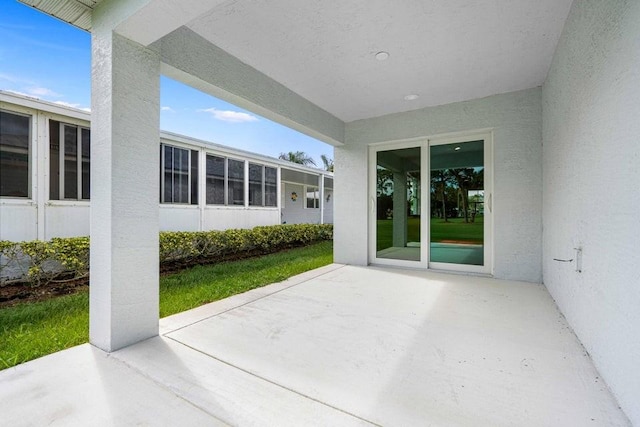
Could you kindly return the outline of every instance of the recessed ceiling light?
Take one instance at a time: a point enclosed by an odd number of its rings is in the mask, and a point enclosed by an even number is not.
[[[455,151],[459,151],[461,148],[462,147],[458,146],[454,148]]]
[[[409,94],[404,97],[404,100],[410,101],[415,100],[419,98],[419,95],[415,94]]]
[[[388,52],[384,51],[381,51],[375,54],[375,58],[379,61],[384,61],[388,59],[389,57],[390,56]]]

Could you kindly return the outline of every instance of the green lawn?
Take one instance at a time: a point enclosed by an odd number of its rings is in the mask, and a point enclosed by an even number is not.
[[[443,219],[435,218],[431,218],[431,238],[432,242],[451,241],[457,241],[467,243],[483,243],[484,218],[478,215],[473,223],[465,223],[463,218],[448,219],[445,223]]]
[[[443,219],[435,218],[431,219],[431,242],[452,241],[457,241],[467,243],[483,243],[483,216],[477,216],[474,223],[465,223],[463,218],[450,218],[445,223]],[[377,249],[378,251],[392,246],[392,220],[377,220]],[[409,218],[407,234],[409,242],[420,242],[420,218]]]
[[[333,249],[331,240],[308,246],[261,257],[207,266],[200,266],[160,278],[160,317],[164,317],[242,292],[286,279],[297,274],[329,264],[333,262]],[[16,306],[0,309],[0,370],[88,341],[88,291],[78,294],[60,297],[38,303],[24,303]]]

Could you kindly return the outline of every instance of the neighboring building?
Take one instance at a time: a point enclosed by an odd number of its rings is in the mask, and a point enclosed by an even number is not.
[[[160,142],[160,219],[160,230],[191,231],[250,227],[285,223],[333,223],[333,174],[328,172],[261,155],[162,131]],[[11,93],[0,91],[0,240],[47,240],[53,237],[89,236],[91,134],[90,113]]]

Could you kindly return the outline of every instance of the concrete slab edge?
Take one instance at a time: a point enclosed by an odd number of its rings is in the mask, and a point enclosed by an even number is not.
[[[329,273],[344,267],[343,264],[332,263],[328,265],[299,274],[283,281],[261,287],[198,307],[187,311],[162,318],[159,322],[159,329],[160,335],[165,335],[191,325],[261,299]]]

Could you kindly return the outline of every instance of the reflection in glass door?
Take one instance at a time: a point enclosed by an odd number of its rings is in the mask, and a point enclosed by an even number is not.
[[[439,263],[478,266],[484,266],[487,261],[485,257],[485,215],[488,211],[485,198],[485,140],[430,145],[430,263]]]
[[[376,258],[409,261],[421,261],[420,243],[421,239],[421,223],[420,219],[421,211],[421,193],[420,173],[421,161],[420,157],[421,151],[420,147],[380,151],[376,152],[376,222]]]

